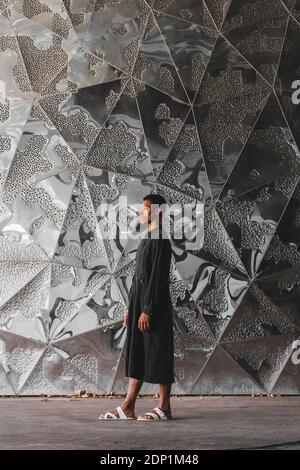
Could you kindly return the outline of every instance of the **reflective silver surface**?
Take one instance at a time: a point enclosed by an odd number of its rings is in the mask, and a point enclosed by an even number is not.
[[[201,239],[199,248],[191,247],[184,241],[172,240],[171,293],[174,312],[175,394],[300,394],[300,366],[292,359],[296,340],[300,338],[300,105],[292,103],[293,82],[300,79],[300,1],[291,0],[3,0],[0,5],[0,395],[69,394],[81,388],[94,393],[125,393],[128,379],[123,376],[126,329],[122,324],[131,285],[138,240],[124,239],[119,229],[120,219],[113,224],[100,209],[104,202],[117,209],[123,196],[127,197],[126,215],[133,221],[136,205],[151,191],[161,193],[169,203],[200,205]],[[153,393],[158,387],[145,382],[142,393]]]

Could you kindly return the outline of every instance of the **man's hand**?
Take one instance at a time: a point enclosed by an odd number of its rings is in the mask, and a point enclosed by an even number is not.
[[[150,316],[147,314],[143,312],[142,312],[139,318],[138,322],[138,326],[139,330],[143,332],[144,331],[148,330],[150,327]]]
[[[127,327],[128,325],[128,310],[125,310],[124,314],[123,325],[123,326]]]

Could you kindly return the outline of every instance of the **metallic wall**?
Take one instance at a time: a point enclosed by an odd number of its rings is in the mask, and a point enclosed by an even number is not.
[[[295,360],[295,342],[300,336],[300,183],[300,108],[291,99],[294,81],[300,79],[300,0],[61,0],[1,0],[0,27],[0,395],[68,394],[75,390],[124,393],[128,379],[124,378],[124,347],[127,330],[121,325],[134,269],[135,244],[128,243],[119,235],[107,238],[112,228],[99,206],[105,201],[117,207],[121,196],[128,196],[128,213],[133,217],[133,206],[152,190],[162,193],[169,203],[200,203],[203,210],[204,241],[197,251],[174,241],[171,286],[174,315],[176,383],[172,392],[187,394],[300,394],[300,367]],[[157,386],[144,383],[142,394],[157,391]]]

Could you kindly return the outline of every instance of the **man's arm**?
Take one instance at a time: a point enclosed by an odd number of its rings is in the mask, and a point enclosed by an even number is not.
[[[151,246],[151,253],[149,257],[149,266],[146,267],[145,274],[143,282],[144,286],[143,299],[142,312],[139,321],[139,326],[142,331],[149,328],[151,319],[157,310],[160,299],[161,291],[161,275],[163,271],[163,263],[168,252],[166,249],[165,239],[155,239]]]

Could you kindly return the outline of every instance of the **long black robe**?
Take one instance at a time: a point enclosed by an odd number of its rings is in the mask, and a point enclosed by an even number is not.
[[[129,297],[127,334],[125,352],[125,376],[139,379],[149,383],[166,384],[174,381],[173,313],[170,292],[170,281],[169,276],[172,250],[170,240],[164,237],[161,227],[157,227],[147,234],[147,238],[142,238],[137,249],[135,265],[135,271]],[[150,329],[142,332],[138,328],[138,319],[142,312],[150,314]],[[155,236],[160,238],[151,238]]]

